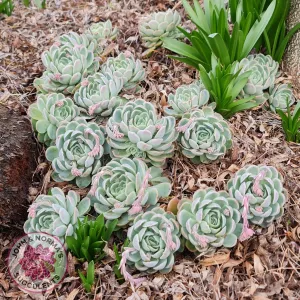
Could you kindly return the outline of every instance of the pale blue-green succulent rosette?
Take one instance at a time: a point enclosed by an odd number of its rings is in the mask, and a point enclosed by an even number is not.
[[[118,219],[118,226],[124,226],[133,221],[136,216],[144,212],[147,208],[155,206],[160,198],[169,196],[171,189],[171,184],[169,180],[162,175],[163,170],[155,167],[148,167],[141,159],[135,158],[132,159],[126,158],[114,159],[105,166],[101,168],[97,174],[93,176],[93,180],[92,187],[88,195],[94,204],[94,208],[97,213],[103,214],[106,219],[111,220]]]
[[[43,232],[58,237],[64,244],[65,237],[73,235],[78,224],[78,220],[83,218],[90,210],[90,199],[86,197],[81,200],[79,195],[74,191],[69,191],[67,195],[59,188],[56,187],[51,189],[51,195],[39,195],[35,201],[31,205],[28,210],[29,213],[28,218],[24,225],[24,229],[25,233]]]
[[[117,27],[113,27],[111,22],[112,21],[108,20],[104,22],[93,23],[86,32],[92,35],[96,40],[100,42],[104,41],[111,40],[111,41],[117,38],[119,32]]]
[[[240,222],[241,218],[239,202],[235,199],[231,197],[225,191],[217,192],[209,187],[209,189],[196,191],[193,196],[193,200],[185,199],[179,201],[177,219],[181,227],[181,232],[186,241],[186,247],[191,251],[197,251],[202,255],[213,253],[218,247],[223,247],[230,248],[235,246],[242,231],[242,225]]]
[[[168,102],[171,108],[165,108],[164,111],[166,115],[173,116],[177,118],[182,117],[185,113],[189,113],[196,109],[200,109],[201,108],[208,103],[210,95],[208,91],[202,87],[200,80],[191,84],[187,85],[183,85],[177,88],[175,94],[170,94],[168,97]]]
[[[137,101],[127,103],[123,106],[117,108],[109,119],[106,125],[106,131],[108,136],[107,141],[111,148],[111,155],[115,158],[121,158],[125,157],[132,158],[136,157],[140,158],[146,162],[159,167],[165,163],[166,159],[173,156],[174,152],[174,147],[173,143],[176,139],[178,135],[175,129],[175,118],[170,116],[159,118],[155,109],[152,104],[143,100],[135,100]]]
[[[103,117],[107,117],[111,115],[116,107],[120,106],[126,102],[125,98],[120,97],[119,94],[123,87],[123,79],[118,76],[115,76],[111,73],[97,73],[90,76],[85,80],[81,83],[81,87],[77,90],[74,96],[74,100],[77,105],[87,110],[91,116],[98,115]]]
[[[270,108],[274,113],[278,109],[283,110],[281,111],[286,111],[288,107],[290,107],[294,104],[295,100],[291,86],[287,84],[280,84],[276,85],[272,85],[269,90],[270,95],[268,100],[270,107]]]
[[[175,10],[169,9],[164,12],[155,12],[149,15],[142,19],[139,25],[139,32],[142,40],[145,47],[154,49],[162,44],[162,39],[166,37],[178,39],[179,38],[183,38],[184,36],[177,27],[181,24],[181,15]]]
[[[284,205],[286,202],[287,196],[287,192],[283,187],[281,174],[272,166],[262,166],[249,165],[239,170],[232,179],[228,183],[228,188],[230,195],[239,201],[240,205],[243,206],[246,199],[248,204],[247,213],[247,217],[250,223],[264,227],[268,227],[276,220],[282,216],[284,212]]]
[[[132,226],[128,230],[127,236],[129,240],[129,247],[125,250],[127,255],[126,260],[127,265],[136,268],[136,269],[150,274],[152,273],[159,272],[164,274],[168,273],[172,270],[174,263],[174,255],[180,248],[180,231],[178,221],[177,223],[176,218],[171,212],[166,212],[161,208],[157,207],[136,217]]]
[[[73,120],[80,115],[80,109],[74,103],[71,98],[66,98],[63,94],[59,94],[53,93],[54,94],[42,95],[38,95],[36,103],[31,104],[28,110],[28,115],[30,116],[32,124],[34,129],[37,133],[37,137],[40,142],[44,143],[48,146],[55,141],[57,128],[62,124]]]
[[[232,147],[232,135],[228,124],[220,114],[214,112],[212,108],[208,107],[203,108],[184,115],[176,128],[179,133],[178,141],[182,150],[182,154],[187,157],[190,158],[193,163],[209,163],[225,155],[227,151]]]
[[[79,119],[60,126],[57,131],[57,139],[55,145],[48,148],[46,152],[46,159],[52,162],[53,172],[52,176],[55,181],[71,181],[75,180],[77,186],[81,188],[90,185],[93,174],[94,175],[98,172],[101,166],[101,159],[104,153],[105,139],[103,129],[93,122],[88,123],[83,119]]]
[[[132,54],[126,56],[125,53],[120,53],[117,57],[113,58],[113,57],[108,58],[106,62],[101,66],[101,72],[105,74],[107,73],[112,74],[119,77],[123,79],[123,84],[124,84],[123,88],[126,90],[137,89],[140,82],[142,82],[145,78],[145,70],[143,67],[142,63],[138,58],[136,61]]]
[[[34,85],[39,92],[46,93],[53,93],[74,94],[77,87],[85,77],[95,73],[99,68],[99,62],[95,59],[93,51],[79,45],[78,47],[71,47],[68,45],[62,45],[60,46],[52,45],[49,51],[45,51],[42,55],[42,61],[46,69],[41,78],[35,78]]]
[[[80,34],[71,31],[71,32],[61,35],[58,39],[54,44],[57,46],[66,46],[72,49],[74,48],[77,49],[85,48],[88,50],[93,52],[95,56],[99,55],[103,52],[103,48],[99,44],[97,40],[93,35],[88,33]]]
[[[241,74],[248,71],[251,71],[251,75],[249,76],[248,81],[242,91],[240,95],[243,98],[253,97],[253,98],[259,105],[264,103],[269,97],[267,90],[273,85],[274,85],[279,66],[278,62],[274,61],[271,56],[268,55],[266,56],[262,54],[255,55],[250,55],[246,58],[242,59],[240,63],[237,65],[238,69],[241,69]]]

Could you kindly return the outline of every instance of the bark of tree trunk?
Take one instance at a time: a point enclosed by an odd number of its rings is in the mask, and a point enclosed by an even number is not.
[[[31,126],[29,120],[24,116],[9,109],[0,104],[0,227],[13,224],[20,224],[26,219],[28,206],[29,204],[27,200],[28,196],[28,190],[32,181],[32,176],[36,168],[37,156],[37,146],[33,136]]]
[[[288,74],[293,76],[293,82],[296,88],[300,91],[300,29],[293,37],[290,42],[285,55],[283,63],[284,69]],[[289,30],[298,23],[300,22],[300,0],[291,0],[291,6],[290,13],[288,19],[287,26]]]

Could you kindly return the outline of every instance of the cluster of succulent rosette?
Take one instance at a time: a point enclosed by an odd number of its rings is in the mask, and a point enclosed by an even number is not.
[[[75,183],[79,188],[89,188],[87,195],[82,200],[76,191],[65,192],[59,188],[52,188],[50,194],[38,196],[29,209],[28,219],[24,226],[25,233],[44,232],[57,236],[63,243],[66,236],[74,235],[79,221],[92,210],[96,214],[102,214],[107,221],[118,220],[117,229],[129,227],[127,235],[130,244],[123,252],[120,267],[123,276],[133,284],[139,284],[143,279],[134,279],[125,265],[147,273],[169,273],[174,265],[174,255],[184,247],[201,255],[212,254],[219,247],[233,248],[240,241],[246,240],[254,234],[249,224],[267,227],[282,215],[287,195],[282,183],[282,177],[275,168],[266,166],[249,166],[242,168],[228,184],[228,192],[209,189],[196,191],[192,199],[182,199],[173,211],[166,211],[159,206],[159,200],[171,194],[172,184],[163,171],[168,159],[172,157],[177,149],[194,164],[213,162],[223,157],[232,146],[232,133],[228,122],[219,114],[214,111],[214,103],[209,103],[210,95],[199,79],[188,85],[181,86],[169,96],[169,106],[164,108],[164,116],[159,114],[155,105],[142,99],[132,101],[125,95],[139,90],[146,73],[142,63],[131,54],[121,53],[116,57],[102,58],[103,48],[117,36],[118,30],[108,21],[93,25],[83,34],[72,33],[62,35],[50,49],[41,55],[46,72],[34,83],[39,93],[36,102],[30,106],[28,113],[39,141],[47,146],[46,157],[52,164],[52,177],[54,181]],[[288,85],[274,85],[279,66],[268,55],[252,55],[240,62],[239,67],[243,73],[251,69],[252,73],[240,97],[251,96],[260,104],[268,100],[272,110],[284,109],[295,100]],[[146,47],[153,48],[160,46],[163,36],[182,37],[177,28],[181,20],[177,11],[154,13],[140,24],[140,33]]]

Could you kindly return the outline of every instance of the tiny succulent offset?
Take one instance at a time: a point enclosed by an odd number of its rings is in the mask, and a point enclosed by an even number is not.
[[[144,271],[148,273],[154,273],[158,271],[164,274],[168,273],[172,270],[174,263],[174,253],[180,249],[180,232],[179,225],[175,217],[172,213],[166,212],[161,208],[158,207],[135,218],[133,225],[128,229],[128,233],[127,235],[130,242],[127,249],[123,252],[121,264],[120,265],[124,278],[132,282],[130,274],[126,270],[125,262],[129,266],[135,268],[140,271]]]
[[[93,176],[93,184],[88,196],[91,197],[96,213],[103,214],[106,219],[111,220],[118,219],[118,226],[123,226],[133,221],[135,217],[149,207],[154,207],[157,203],[160,197],[168,197],[171,191],[171,184],[169,180],[162,175],[162,169],[154,167],[148,168],[146,164],[140,159],[134,158],[132,159],[126,158],[116,159],[111,161],[105,166],[101,168],[97,174]]]
[[[54,45],[49,50],[42,53],[42,60],[46,70],[41,78],[35,79],[34,84],[36,88],[39,92],[45,93],[58,92],[56,93],[72,94],[74,93],[78,84],[87,76],[96,72],[99,68],[99,62],[95,59],[93,51],[87,49],[87,48],[79,46],[73,48],[67,45],[58,46]]]
[[[271,225],[271,223],[283,215],[284,209],[284,205],[286,201],[287,193],[282,184],[282,177],[278,171],[274,167],[268,166],[260,166],[250,165],[239,170],[235,175],[235,177],[228,182],[228,189],[231,196],[238,200],[241,205],[248,206],[247,212],[247,217],[250,223],[258,225],[262,227],[267,227]]]
[[[189,85],[183,85],[178,88],[175,93],[168,96],[168,101],[171,108],[165,108],[164,110],[165,114],[176,117],[182,117],[186,113],[188,113],[196,109],[200,109],[200,108],[208,103],[209,99],[209,92],[205,89],[203,87],[200,80]]]
[[[105,22],[100,22],[92,24],[87,31],[89,33],[93,35],[97,40],[101,42],[101,41],[112,40],[116,39],[116,38],[118,34],[118,29],[117,27],[113,27],[111,22],[112,21],[108,20]]]
[[[115,58],[111,58],[113,57],[108,58],[106,62],[102,65],[101,69],[102,73],[107,74],[105,73],[113,74],[113,76],[117,76],[123,79],[124,88],[125,90],[136,89],[141,81],[145,80],[145,71],[142,65],[142,63],[139,59],[135,60],[135,59],[131,53],[125,55],[125,53],[121,53]]]
[[[51,195],[39,195],[35,201],[31,205],[28,210],[28,218],[24,225],[24,229],[25,233],[42,232],[57,236],[63,243],[66,236],[72,236],[77,226],[78,220],[83,219],[83,215],[87,214],[90,209],[90,199],[86,197],[81,200],[79,195],[74,191],[69,191],[67,195],[59,188],[56,187],[51,189]]]
[[[240,224],[241,215],[239,211],[240,206],[237,200],[231,197],[225,191],[217,192],[210,188],[205,190],[199,190],[194,193],[193,200],[185,199],[181,200],[178,205],[179,211],[178,209],[177,219],[181,227],[181,232],[186,241],[186,247],[191,251],[198,251],[202,255],[213,253],[217,247],[225,247],[230,248],[235,246],[239,237],[242,232],[242,224]]]
[[[55,145],[48,148],[46,152],[46,158],[52,162],[52,166],[54,170],[52,176],[55,181],[70,181],[75,180],[78,187],[86,187],[91,183],[91,179],[94,174],[96,174],[101,166],[101,160],[100,160],[104,153],[104,148],[105,138],[102,129],[96,123],[92,122],[87,123],[84,119],[79,119],[60,126],[57,131],[57,137]]]
[[[102,74],[104,73],[97,73],[90,76],[82,82],[80,88],[76,92],[74,96],[74,100],[77,105],[87,110],[91,116],[95,115],[99,115],[103,117],[106,117],[111,115],[115,108],[121,105],[126,102],[124,98],[118,96],[123,87],[123,79],[110,73]]]
[[[175,38],[182,38],[183,34],[178,30],[177,26],[179,26],[181,22],[181,17],[179,13],[170,9],[165,12],[156,12],[149,15],[140,22],[139,29],[140,35],[144,44],[148,48],[156,48],[162,44],[162,39],[166,37]]]
[[[173,142],[177,139],[178,134],[175,129],[175,118],[171,116],[159,118],[155,109],[152,104],[143,100],[135,100],[137,101],[127,103],[123,106],[117,108],[109,119],[106,126],[106,131],[108,136],[107,141],[111,148],[111,155],[116,158],[120,158],[124,157],[133,158],[135,157],[140,158],[146,162],[158,167],[163,165],[166,159],[173,156],[174,150]]]
[[[270,95],[269,100],[270,109],[274,112],[276,112],[276,109],[279,109],[283,111],[286,111],[288,107],[292,106],[294,104],[295,100],[291,86],[287,84],[277,84],[279,85],[274,85],[270,87],[269,91]]]
[[[228,124],[220,114],[214,112],[212,108],[208,107],[204,107],[203,109],[194,111],[192,113],[183,115],[183,116],[176,128],[179,133],[178,141],[182,149],[182,154],[189,158],[190,158],[193,163],[209,163],[225,155],[228,149],[232,148],[232,135]]]
[[[238,65],[239,69],[241,69],[241,73],[245,72],[250,71],[252,72],[248,80],[248,82],[241,93],[241,97],[245,98],[253,96],[255,101],[260,105],[264,103],[269,97],[269,95],[266,91],[275,83],[276,76],[278,72],[279,65],[278,62],[274,61],[271,56],[268,55],[266,56],[262,54],[255,55],[250,55],[242,60]]]
[[[53,94],[43,95],[38,95],[37,102],[30,105],[28,112],[34,129],[37,133],[37,137],[40,142],[45,143],[48,147],[56,138],[56,133],[57,129],[62,123],[69,122],[73,120],[81,114],[79,109],[70,98],[66,98],[63,94]]]

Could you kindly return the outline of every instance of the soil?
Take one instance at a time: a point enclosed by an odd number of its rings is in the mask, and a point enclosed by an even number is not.
[[[167,275],[155,274],[147,277],[148,281],[144,283],[134,292],[128,283],[118,284],[112,270],[114,259],[112,253],[96,266],[96,282],[93,292],[89,294],[85,293],[74,270],[80,266],[74,258],[69,259],[68,276],[47,299],[189,299],[300,299],[300,259],[300,208],[300,145],[286,142],[279,118],[267,109],[260,107],[254,110],[237,114],[229,120],[234,136],[234,146],[232,151],[221,160],[208,165],[193,165],[177,151],[175,156],[169,160],[165,173],[173,182],[172,197],[190,196],[196,190],[200,188],[213,187],[218,190],[226,189],[226,182],[242,167],[248,164],[266,164],[276,167],[284,178],[284,184],[289,193],[289,200],[285,207],[285,216],[266,230],[255,228],[256,234],[251,239],[238,244],[232,251],[221,249],[211,258],[199,259],[187,251],[177,256],[173,271]],[[35,99],[35,91],[32,85],[33,79],[41,75],[43,68],[40,57],[41,53],[50,46],[58,35],[69,31],[82,32],[91,23],[110,19],[120,30],[120,35],[110,48],[110,55],[116,55],[121,51],[128,50],[143,61],[147,69],[147,78],[141,91],[134,97],[153,102],[160,112],[166,103],[168,94],[174,91],[179,85],[191,83],[198,76],[195,70],[168,58],[168,52],[160,48],[149,58],[141,57],[144,51],[138,33],[138,20],[146,13],[176,7],[184,17],[183,9],[179,1],[165,0],[156,1],[152,0],[72,1],[49,0],[44,11],[17,5],[12,16],[0,20],[0,34],[1,38],[0,51],[0,92],[9,96],[4,104],[11,109],[25,111]],[[19,290],[9,279],[7,270],[4,263],[4,258],[14,236],[21,234],[7,230],[0,235],[0,251],[3,262],[0,272],[0,299],[30,299],[30,297]],[[66,190],[72,188],[84,195],[87,191],[76,189],[73,185],[59,184],[50,181],[49,166],[44,158],[44,149],[40,149],[37,171],[33,180],[29,200],[33,201],[38,194],[47,192],[50,187],[59,186]],[[293,77],[288,74],[282,73],[277,82],[292,82]],[[191,27],[191,22],[184,19],[184,26]]]

